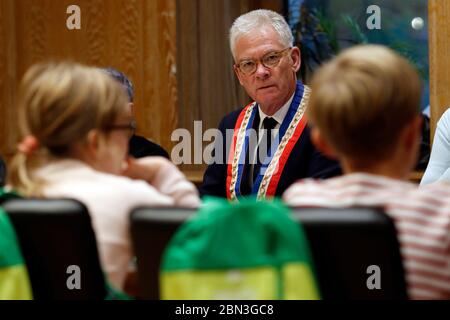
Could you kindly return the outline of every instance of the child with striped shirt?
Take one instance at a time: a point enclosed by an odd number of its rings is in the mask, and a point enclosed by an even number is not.
[[[307,115],[313,127],[311,134],[312,140],[322,152],[339,160],[344,172],[343,176],[323,181],[308,179],[296,182],[284,193],[283,198],[289,205],[300,207],[333,207],[374,206],[381,207],[394,221],[398,235],[408,289],[410,299],[450,299],[450,185],[443,183],[427,186],[418,190],[416,185],[406,181],[416,162],[420,138],[421,122],[419,105],[421,85],[418,74],[406,60],[387,48],[375,45],[356,46],[345,51],[317,71],[311,85],[312,93]]]

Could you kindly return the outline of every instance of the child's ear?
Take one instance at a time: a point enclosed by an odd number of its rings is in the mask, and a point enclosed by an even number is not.
[[[86,142],[86,147],[89,153],[94,154],[100,149],[102,142],[101,140],[102,138],[99,131],[95,129],[92,130],[91,129],[87,135]]]
[[[311,139],[316,148],[325,155],[330,158],[336,159],[337,157],[336,153],[334,150],[324,138],[320,131],[317,127],[313,127],[311,130]]]
[[[135,113],[134,104],[133,102],[129,102],[128,105],[129,110],[132,117],[135,117]]]
[[[410,125],[406,127],[404,135],[405,135],[405,144],[408,149],[409,150],[413,149],[420,139],[422,134],[422,128],[423,120],[422,116],[417,116],[417,117],[413,119],[410,123]]]

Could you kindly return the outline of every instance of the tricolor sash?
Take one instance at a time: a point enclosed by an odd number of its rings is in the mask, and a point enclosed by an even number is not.
[[[263,161],[252,189],[252,194],[256,194],[258,200],[274,196],[284,168],[289,156],[302,133],[306,125],[306,118],[304,115],[308,102],[310,93],[310,89],[297,81],[296,91],[288,111],[281,125],[275,141],[279,141],[276,151],[271,154]],[[245,107],[241,112],[237,120],[235,127],[228,160],[227,175],[226,184],[227,198],[231,200],[236,200],[241,196],[240,189],[247,150],[249,145],[249,136],[248,132],[252,127],[256,112],[258,112],[258,106],[255,101]]]

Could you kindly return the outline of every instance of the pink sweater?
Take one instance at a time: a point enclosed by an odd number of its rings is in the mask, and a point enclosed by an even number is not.
[[[35,171],[36,176],[46,180],[46,184],[43,191],[45,197],[52,198],[73,198],[85,204],[89,211],[96,236],[101,262],[104,270],[107,274],[110,282],[117,288],[122,289],[127,275],[129,264],[133,256],[129,232],[129,213],[137,206],[171,206],[198,207],[201,203],[196,189],[173,164],[156,173],[152,186],[143,180],[133,180],[127,177],[113,175],[97,171],[81,161],[73,160],[61,160],[49,164]]]

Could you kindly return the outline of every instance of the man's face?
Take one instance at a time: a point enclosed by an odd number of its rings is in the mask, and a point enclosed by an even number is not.
[[[267,26],[262,28],[257,29],[247,35],[242,36],[236,41],[235,48],[235,66],[234,69],[238,77],[240,83],[245,89],[249,96],[259,104],[262,109],[266,114],[271,115],[284,105],[295,91],[296,81],[296,73],[300,67],[300,50],[295,47],[286,51],[277,66],[272,68],[265,67],[259,60],[269,53],[274,52],[279,52],[287,48],[280,42],[278,33],[271,27]],[[257,67],[255,72],[251,74],[246,74],[239,69],[236,65],[247,60],[257,61]]]

